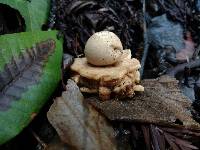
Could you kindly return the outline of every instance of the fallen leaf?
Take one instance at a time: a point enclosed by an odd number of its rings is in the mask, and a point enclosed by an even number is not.
[[[113,128],[106,122],[105,118],[98,113],[93,107],[86,103],[83,96],[75,82],[71,80],[68,80],[66,88],[66,91],[62,93],[62,97],[57,97],[47,114],[48,119],[55,129],[61,138],[62,141],[77,149],[96,150],[111,150],[116,149],[115,145]]]
[[[200,130],[200,125],[193,119],[190,111],[191,107],[191,103],[189,99],[183,95],[178,87],[178,81],[175,79],[168,76],[163,76],[156,79],[149,79],[143,80],[141,84],[143,85],[145,89],[143,93],[137,94],[131,99],[123,100],[115,100],[101,101],[96,97],[91,97],[87,99],[90,103],[102,112],[105,116],[111,120],[116,120],[133,121],[145,123],[155,123],[160,125],[177,126],[190,129],[195,129]]]
[[[40,109],[45,103],[54,91],[59,83],[61,75],[61,68],[62,50],[61,41],[56,40],[56,36],[57,32],[53,31],[47,32],[37,31],[39,32],[29,32],[13,34],[9,34],[0,36],[0,144],[4,143],[15,136],[25,128],[33,118],[35,114],[39,112]]]

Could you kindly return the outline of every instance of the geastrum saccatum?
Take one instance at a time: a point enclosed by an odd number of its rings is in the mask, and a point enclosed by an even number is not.
[[[135,58],[131,58],[131,52],[129,49],[123,50],[122,44],[120,40],[114,33],[107,31],[102,31],[94,34],[89,38],[86,44],[84,52],[86,57],[82,58],[75,58],[75,60],[71,67],[73,74],[71,78],[77,83],[80,88],[81,92],[92,93],[98,93],[101,100],[108,100],[112,98],[120,98],[133,97],[136,91],[144,91],[144,87],[138,84],[140,80],[140,74],[138,70],[141,66],[139,61]]]

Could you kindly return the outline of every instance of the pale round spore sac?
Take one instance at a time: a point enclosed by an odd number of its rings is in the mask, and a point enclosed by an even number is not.
[[[106,31],[102,31],[94,34],[90,37],[86,43],[84,52],[88,62],[96,66],[105,66],[114,64],[119,61],[120,61],[120,57],[122,56],[123,51],[123,47],[121,42],[119,38],[112,32]]]

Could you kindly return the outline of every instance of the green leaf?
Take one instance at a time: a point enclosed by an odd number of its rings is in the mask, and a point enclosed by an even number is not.
[[[26,0],[0,0],[0,3],[8,5],[13,8],[18,10],[22,16],[25,20],[26,27],[26,31],[28,31],[41,30],[43,23],[44,25],[47,21],[50,7],[50,0],[31,0],[30,2]]]
[[[56,37],[57,31],[48,31],[46,32],[40,31],[38,32],[29,32],[13,34],[8,34],[0,37],[0,144],[4,143],[18,134],[23,128],[27,126],[32,119],[33,115],[38,112],[43,105],[48,99],[51,95],[57,86],[61,76],[62,43],[62,41],[57,40]]]

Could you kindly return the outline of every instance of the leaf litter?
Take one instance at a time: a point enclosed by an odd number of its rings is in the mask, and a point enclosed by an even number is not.
[[[164,128],[152,125],[147,127],[148,126],[143,125],[143,130],[141,130],[145,133],[144,136],[146,139],[147,143],[156,149],[157,148],[164,149],[165,145],[163,139],[165,138],[167,143],[170,144],[171,148],[176,149],[180,149],[178,148],[184,149],[184,145],[185,146],[189,149],[196,149],[196,147],[192,147],[187,141],[184,141],[184,142],[174,138],[171,134],[175,133],[178,134],[182,133],[184,136],[181,136],[181,138],[185,137],[185,133],[186,134],[191,133],[191,131],[184,130],[184,132],[181,131],[173,128],[164,129]],[[78,1],[76,4],[76,2],[72,5],[70,9],[65,9],[68,11],[68,15],[69,14],[73,12],[78,13],[87,9],[91,8],[91,7],[96,5],[98,3],[96,3],[92,1],[90,2]],[[83,46],[80,42],[79,44],[80,40],[84,41],[84,38],[82,34],[81,36],[78,34],[74,34],[76,37],[71,40],[69,40],[73,45],[72,44],[73,49],[72,53],[78,49]],[[89,13],[85,15],[88,19],[90,23],[93,27],[97,26],[98,21],[97,21],[93,18],[99,17],[99,14],[92,14],[92,15]],[[175,18],[181,22],[185,22],[184,21],[180,16],[182,17],[183,15],[178,13],[178,15],[172,11],[170,11],[170,14],[175,15]],[[113,15],[117,15],[116,14],[112,9],[103,8],[99,10],[101,12],[112,11]],[[183,105],[183,107],[191,106],[189,105],[191,104],[183,100],[180,105]],[[62,28],[64,29],[63,31],[65,35],[65,40],[70,39],[67,35],[67,28]],[[164,5],[164,9],[172,9],[166,7],[170,7],[167,0],[165,6]],[[177,92],[176,89],[174,92],[170,91],[166,92],[167,93],[173,92],[172,97],[173,95]],[[191,134],[194,135],[198,135],[198,131]],[[153,141],[151,144],[150,136],[152,136]],[[129,5],[128,7],[131,14],[132,16],[134,13],[130,11]],[[161,89],[159,88],[158,88],[153,89],[158,91]],[[59,27],[65,27],[65,24],[63,24]],[[161,87],[162,91],[164,88],[166,91],[166,87]],[[107,28],[112,30],[112,26]],[[174,124],[174,119],[172,119],[172,124]],[[79,17],[80,21],[79,24],[81,21],[82,17]],[[166,96],[164,92],[161,94],[165,95],[164,97]],[[183,123],[180,121],[181,122],[178,121],[179,124]],[[85,34],[86,33],[88,32],[84,30]],[[174,5],[175,8],[178,5]],[[72,45],[66,45],[70,47]],[[81,51],[77,53],[82,53]],[[108,1],[105,3],[109,3]],[[179,3],[180,5],[180,1],[178,1]],[[180,9],[176,9],[174,10],[178,10]],[[64,19],[64,17],[62,18],[60,19]],[[113,22],[115,21],[113,18]],[[71,18],[75,19],[74,17]],[[64,5],[63,8],[65,8]],[[80,28],[83,29],[83,27]],[[75,43],[72,42],[76,41],[75,42]],[[129,2],[128,0],[126,1]],[[128,37],[127,35],[126,38]],[[85,108],[85,103],[84,106]],[[168,133],[163,133],[166,132]]]
[[[101,101],[97,98],[88,98],[87,100],[107,117],[111,120],[117,120],[132,121],[146,123],[155,123],[160,125],[177,126],[181,126],[184,128],[195,129],[199,130],[200,126],[192,117],[190,110],[192,109],[190,100],[182,94],[178,87],[178,83],[176,79],[168,76],[163,76],[156,79],[147,79],[143,80],[141,84],[145,87],[144,93],[139,94],[135,95],[132,99],[124,101],[116,100]]]
[[[105,118],[90,105],[84,102],[84,98],[75,82],[69,79],[66,86],[66,91],[62,93],[61,97],[56,98],[53,104],[47,114],[48,119],[54,127],[61,138],[62,141],[77,149],[86,149],[90,150],[94,149],[99,150],[112,150],[116,149],[115,141],[114,136],[114,131],[112,127],[108,124]]]

